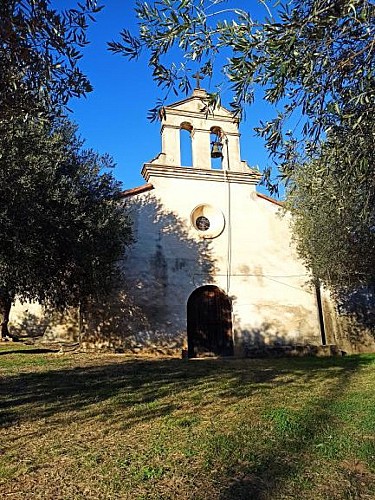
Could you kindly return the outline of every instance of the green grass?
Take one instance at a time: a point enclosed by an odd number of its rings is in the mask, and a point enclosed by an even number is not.
[[[375,356],[367,355],[340,358],[255,360],[192,360],[131,358],[123,355],[60,354],[51,352],[39,352],[22,345],[8,344],[0,347],[0,434],[0,497],[16,499],[215,499],[375,499]]]

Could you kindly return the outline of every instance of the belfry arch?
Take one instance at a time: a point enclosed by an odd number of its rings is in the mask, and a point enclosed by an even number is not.
[[[217,170],[221,170],[223,167],[224,145],[224,133],[221,127],[217,126],[210,127],[210,135],[211,157],[211,169]]]
[[[193,163],[192,141],[193,129],[192,125],[187,122],[182,122],[180,126],[180,165],[187,167],[192,167]]]

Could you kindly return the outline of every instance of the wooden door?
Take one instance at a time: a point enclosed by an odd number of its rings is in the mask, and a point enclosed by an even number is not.
[[[233,355],[232,322],[231,317],[231,303],[226,294],[217,287],[212,285],[201,287],[194,291],[189,298],[187,306],[187,319],[188,353],[188,357],[197,357],[209,353],[221,356],[228,356]]]

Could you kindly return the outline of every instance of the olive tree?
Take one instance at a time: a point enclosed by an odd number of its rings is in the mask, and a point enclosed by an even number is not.
[[[94,15],[102,9],[95,0],[87,0],[77,4],[75,8],[56,10],[49,0],[8,0],[0,2],[0,121],[14,118],[45,115],[47,111],[54,114],[67,105],[70,98],[84,95],[92,90],[89,81],[79,68],[79,61],[82,56],[82,48],[88,44],[87,34],[88,22],[94,20]]]
[[[112,163],[110,158],[82,148],[82,142],[77,138],[75,127],[65,119],[58,119],[52,124],[45,121],[38,123],[20,121],[19,126],[14,122],[12,134],[5,133],[0,125],[0,300],[2,319],[2,335],[9,335],[7,327],[10,308],[16,298],[22,301],[37,301],[41,304],[59,309],[78,305],[93,296],[109,294],[120,273],[118,263],[125,247],[130,240],[130,223],[120,200],[121,184],[115,180],[110,170]]]
[[[8,0],[0,3],[0,260],[0,294],[1,336],[8,335],[9,310],[14,300],[33,301],[60,309],[76,305],[94,295],[109,293],[119,272],[118,260],[130,238],[130,225],[119,199],[121,187],[109,169],[113,166],[112,160],[91,150],[85,150],[73,124],[65,117],[70,98],[83,96],[93,88],[79,67],[82,48],[88,43],[87,34],[88,24],[101,9],[95,0],[85,0],[71,8],[57,10],[49,0]]]

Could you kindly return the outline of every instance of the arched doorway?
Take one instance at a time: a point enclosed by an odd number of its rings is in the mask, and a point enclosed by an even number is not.
[[[231,302],[227,295],[217,287],[212,285],[207,285],[197,289],[190,295],[187,305],[187,319],[188,357],[197,357],[206,353],[211,353],[222,356],[229,356],[233,355],[232,323],[231,314]]]

